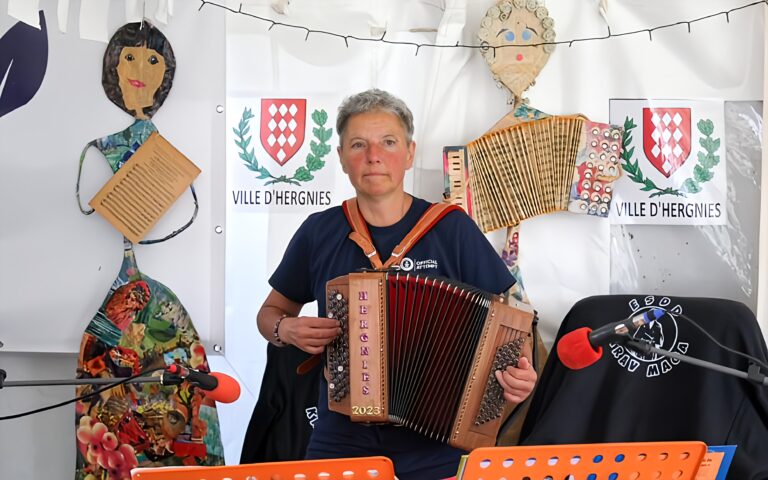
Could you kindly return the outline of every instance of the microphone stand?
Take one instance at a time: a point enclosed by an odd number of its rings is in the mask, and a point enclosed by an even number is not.
[[[671,358],[694,365],[748,380],[758,385],[768,386],[768,377],[760,372],[760,367],[754,363],[750,363],[747,372],[740,370],[724,366],[718,364],[658,348],[648,343],[635,341],[628,338],[625,343],[629,346],[643,353],[647,354],[652,353]]]
[[[159,383],[163,385],[178,385],[184,380],[179,376],[167,372],[163,372],[162,376],[146,376],[133,378],[129,377],[93,378],[87,378],[60,380],[43,380],[21,381],[6,381],[6,371],[0,368],[0,390],[6,387],[43,386],[68,385],[112,385],[116,386],[121,383]]]

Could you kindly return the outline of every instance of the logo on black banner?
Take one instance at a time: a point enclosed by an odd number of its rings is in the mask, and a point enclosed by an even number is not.
[[[664,314],[658,319],[637,329],[631,336],[634,341],[647,343],[659,349],[686,354],[689,348],[689,343],[680,340],[678,325],[675,316],[683,313],[681,305],[671,305],[671,300],[667,297],[647,296],[639,300],[633,298],[629,303],[632,317],[655,308],[664,310]],[[649,378],[657,377],[671,371],[680,361],[652,353],[645,354],[625,346],[613,343],[607,346],[617,363],[631,373],[637,373]]]

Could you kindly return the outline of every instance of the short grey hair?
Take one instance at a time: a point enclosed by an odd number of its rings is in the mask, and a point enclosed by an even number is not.
[[[413,117],[412,113],[404,101],[385,91],[379,89],[373,88],[348,97],[343,101],[339,108],[336,123],[336,128],[340,143],[343,141],[343,135],[350,118],[354,115],[364,113],[379,111],[391,113],[398,117],[406,133],[407,141],[411,143],[414,131]]]

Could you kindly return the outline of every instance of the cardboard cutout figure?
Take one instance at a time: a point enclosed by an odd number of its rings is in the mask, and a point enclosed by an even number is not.
[[[481,137],[463,147],[444,147],[445,195],[447,202],[462,205],[485,232],[506,227],[507,237],[501,255],[517,282],[509,294],[528,304],[519,262],[520,223],[527,218],[555,211],[567,211],[607,217],[612,193],[612,183],[620,176],[621,128],[593,122],[580,115],[552,116],[529,106],[524,94],[532,85],[554,50],[554,21],[539,0],[502,0],[487,11],[478,34],[483,54],[499,87],[507,90],[512,110]],[[505,422],[498,440],[498,445],[513,445],[517,443],[523,420],[531,400],[520,405]],[[541,375],[547,352],[535,329],[534,369]]]
[[[568,211],[604,217],[608,215],[614,181],[620,177],[621,127],[593,122],[580,115],[553,116],[529,106],[524,94],[532,85],[554,50],[554,21],[539,0],[503,0],[487,11],[478,33],[483,55],[499,87],[507,90],[512,110],[500,120],[484,135],[464,147],[445,147],[446,196],[450,202],[463,205],[485,232],[507,226],[507,240],[501,255],[518,281],[513,293],[518,299],[526,301],[519,264],[519,223],[526,218],[555,211]]]
[[[77,453],[75,480],[107,479],[112,480],[130,479],[130,469],[138,466],[223,465],[224,459],[215,402],[207,398],[204,392],[186,383],[176,386],[128,383],[80,401],[76,405]],[[204,349],[187,311],[173,292],[138,269],[132,244],[124,238],[124,255],[120,271],[104,301],[86,328],[81,344],[77,372],[78,378],[120,378],[176,363],[186,367],[204,371],[209,371]],[[113,36],[104,55],[103,87],[110,100],[137,120],[125,130],[90,142],[81,156],[80,169],[88,147],[95,146],[105,157],[113,172],[117,172],[157,128],[150,119],[166,98],[171,87],[175,68],[175,59],[169,42],[159,30],[146,21],[124,25]],[[193,218],[182,228],[162,239],[140,242],[153,243],[173,237],[193,222]],[[78,396],[93,392],[94,387],[82,386],[77,389]]]

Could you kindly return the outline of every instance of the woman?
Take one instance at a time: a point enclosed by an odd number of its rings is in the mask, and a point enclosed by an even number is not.
[[[402,185],[405,173],[412,166],[415,148],[412,113],[403,102],[385,91],[374,89],[347,98],[340,107],[337,122],[340,145],[337,149],[342,166],[356,192],[357,205],[368,226],[375,246],[382,259],[388,258],[392,250],[412,228],[430,204],[405,192]],[[341,207],[334,207],[310,216],[301,226],[287,247],[284,257],[269,281],[273,288],[256,316],[259,330],[266,339],[278,346],[290,344],[312,354],[322,353],[326,345],[342,332],[337,320],[325,318],[325,285],[328,280],[370,266],[368,258],[348,236],[350,229]],[[399,479],[437,479],[455,475],[460,457],[465,452],[427,438],[411,430],[390,425],[368,425],[353,423],[347,417],[328,410],[326,381],[321,378],[318,416],[307,451],[307,458],[335,458],[380,455],[392,458]],[[442,276],[469,284],[493,293],[505,293],[515,282],[505,265],[470,218],[462,212],[454,211],[445,216],[411,249],[401,263],[401,268],[417,270],[419,274]],[[523,357],[518,367],[495,373],[509,403],[520,403],[529,395],[535,383],[536,373]],[[299,317],[303,305],[316,300],[320,317]]]

